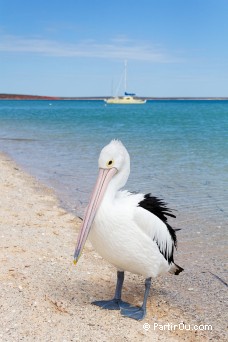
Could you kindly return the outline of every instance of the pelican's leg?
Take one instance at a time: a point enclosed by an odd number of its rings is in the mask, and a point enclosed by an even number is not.
[[[119,310],[123,308],[127,308],[131,305],[127,303],[122,301],[121,298],[122,288],[124,280],[124,272],[120,271],[117,271],[117,282],[116,286],[115,295],[113,299],[109,300],[105,300],[95,301],[91,303],[104,309],[113,310]]]
[[[151,278],[147,278],[145,281],[145,290],[143,303],[142,307],[136,307],[132,306],[128,308],[121,309],[121,315],[127,317],[132,318],[137,320],[141,320],[145,317],[146,313],[146,306],[149,293],[151,284]]]

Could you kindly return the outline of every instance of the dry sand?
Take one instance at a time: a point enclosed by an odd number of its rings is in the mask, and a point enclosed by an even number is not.
[[[0,188],[1,194],[0,217],[0,341],[8,342],[15,341],[124,341],[225,341],[226,322],[224,301],[227,287],[206,271],[202,273],[200,268],[191,262],[195,245],[186,240],[178,244],[183,253],[177,254],[177,262],[186,269],[179,277],[168,275],[154,280],[148,304],[147,316],[141,323],[121,316],[118,311],[103,310],[90,304],[92,300],[112,298],[115,289],[116,273],[115,269],[99,257],[88,242],[84,253],[76,268],[72,261],[80,220],[59,207],[58,201],[53,192],[22,171],[17,165],[6,156],[0,154]],[[144,279],[127,273],[123,291],[123,299],[137,305],[141,304],[144,288]],[[212,330],[193,330],[193,325],[212,324]],[[150,325],[149,331],[142,328],[145,323]],[[182,322],[187,325],[185,330],[183,324],[178,327],[173,326]],[[154,324],[160,324],[159,328],[154,329]]]

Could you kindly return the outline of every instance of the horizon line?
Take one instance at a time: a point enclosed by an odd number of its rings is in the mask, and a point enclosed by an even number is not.
[[[111,98],[114,96],[60,96],[38,95],[23,94],[7,93],[0,93],[0,100],[8,100],[12,99],[17,100],[27,100],[31,99],[50,100],[98,100],[103,100],[107,98]],[[228,97],[220,96],[145,96],[140,96],[138,97],[147,100],[154,100],[171,99],[169,100],[176,99],[197,99],[208,100],[206,99],[228,100]],[[138,98],[137,95],[136,98]]]

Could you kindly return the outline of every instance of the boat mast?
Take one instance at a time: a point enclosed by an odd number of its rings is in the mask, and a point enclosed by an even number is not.
[[[125,66],[124,73],[124,92],[128,91],[127,90],[127,60],[125,60],[124,65]]]

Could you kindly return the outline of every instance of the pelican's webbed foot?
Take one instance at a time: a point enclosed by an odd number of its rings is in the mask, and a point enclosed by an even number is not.
[[[147,278],[145,281],[145,290],[143,303],[142,307],[137,307],[131,306],[128,308],[121,309],[121,314],[122,316],[131,318],[137,320],[141,320],[145,317],[146,313],[146,309],[147,299],[149,294],[151,283],[151,278]]]
[[[143,303],[142,307],[136,307],[132,306],[128,303],[121,300],[122,284],[123,286],[124,276],[124,272],[117,271],[117,282],[115,294],[114,298],[111,300],[104,300],[96,301],[92,302],[93,305],[97,305],[103,309],[114,310],[121,310],[121,314],[122,316],[131,318],[137,320],[141,320],[145,317],[146,313],[146,307],[147,299],[148,297],[151,284],[151,278],[147,278],[145,282],[145,290]]]
[[[109,300],[105,300],[95,301],[91,303],[94,305],[96,305],[102,308],[102,309],[115,310],[125,309],[131,306],[130,305],[130,304],[121,300],[121,295],[124,278],[124,272],[120,271],[117,271],[117,282],[116,286],[115,295],[113,299]]]
[[[119,299],[113,298],[115,299],[109,300],[105,300],[95,301],[91,303],[94,305],[96,305],[102,308],[102,309],[113,310],[119,310],[126,309],[130,307],[130,304]]]
[[[145,309],[142,307],[137,307],[131,306],[128,308],[121,309],[121,315],[125,317],[131,318],[137,320],[141,320],[145,317],[146,313],[146,309]]]

